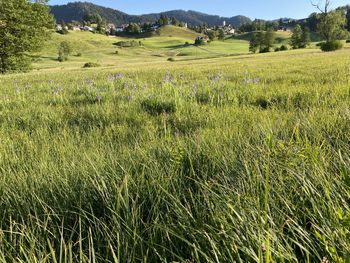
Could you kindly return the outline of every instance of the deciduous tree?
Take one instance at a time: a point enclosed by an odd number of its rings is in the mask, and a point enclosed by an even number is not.
[[[0,0],[0,73],[5,73],[11,71],[28,69],[31,61],[28,55],[30,52],[37,51],[42,47],[43,42],[49,37],[51,33],[48,29],[52,29],[54,24],[53,21],[53,17],[50,15],[48,6],[46,5],[46,1],[40,0],[33,1],[25,0]]]

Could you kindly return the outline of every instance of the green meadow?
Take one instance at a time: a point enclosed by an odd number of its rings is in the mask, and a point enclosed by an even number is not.
[[[0,262],[185,262],[189,263],[210,262],[333,262],[350,263],[350,45],[338,52],[324,53],[312,46],[308,49],[262,54],[249,54],[247,40],[229,38],[224,41],[216,41],[200,47],[192,46],[194,33],[169,27],[158,35],[134,40],[143,42],[141,46],[119,48],[114,43],[133,39],[115,38],[84,32],[73,32],[64,36],[56,34],[35,57],[34,69],[27,73],[0,76],[0,216]],[[57,62],[57,46],[62,41],[68,41],[73,49],[68,62]],[[100,63],[100,67],[86,69],[82,68],[85,62]]]

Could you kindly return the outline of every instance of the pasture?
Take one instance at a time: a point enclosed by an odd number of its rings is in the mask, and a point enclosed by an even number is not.
[[[123,48],[116,54],[115,38],[77,32],[64,36],[56,35],[37,57],[33,72],[0,76],[0,189],[1,195],[0,262],[268,262],[350,262],[350,71],[349,46],[339,52],[325,53],[313,48],[301,50],[255,55],[247,54],[248,44],[245,40],[214,41],[200,49],[194,46],[183,46],[186,37],[161,35],[143,40],[140,47]],[[81,57],[71,56],[68,62],[56,62],[57,45],[62,39],[71,42],[75,52],[83,52]],[[82,69],[82,65],[88,61],[101,63],[101,68]],[[169,56],[175,56],[175,62],[166,61]]]

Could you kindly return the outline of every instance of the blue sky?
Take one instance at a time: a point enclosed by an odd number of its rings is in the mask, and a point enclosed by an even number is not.
[[[274,19],[281,17],[302,18],[306,17],[315,10],[310,3],[310,0],[268,0],[266,1],[260,0],[179,0],[79,0],[82,1],[86,1],[120,10],[129,14],[141,14],[178,9],[190,10],[194,10],[217,15],[230,17],[236,15],[244,15],[251,18]],[[333,0],[332,6],[335,7],[342,5],[350,4],[350,0]],[[49,0],[50,5],[61,4],[69,2],[74,2],[74,0]]]

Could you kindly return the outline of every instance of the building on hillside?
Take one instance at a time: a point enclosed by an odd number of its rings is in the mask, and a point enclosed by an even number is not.
[[[283,27],[279,27],[278,31],[281,32],[291,32],[295,29],[293,27],[289,26],[281,26]]]
[[[159,25],[155,24],[156,25],[152,25],[151,28],[152,31],[156,31],[161,27]]]
[[[74,31],[81,31],[81,27],[79,26],[73,26],[72,29]]]
[[[79,28],[84,31],[90,31],[91,32],[95,30],[91,27],[89,26],[86,26]]]
[[[226,21],[223,21],[223,27],[226,27]]]
[[[115,28],[115,30],[118,34],[119,33],[126,31],[124,30],[130,25],[128,24],[123,24],[118,26]]]
[[[108,25],[107,23],[107,29],[109,30],[114,29],[115,31],[116,27],[113,23],[109,23]]]

